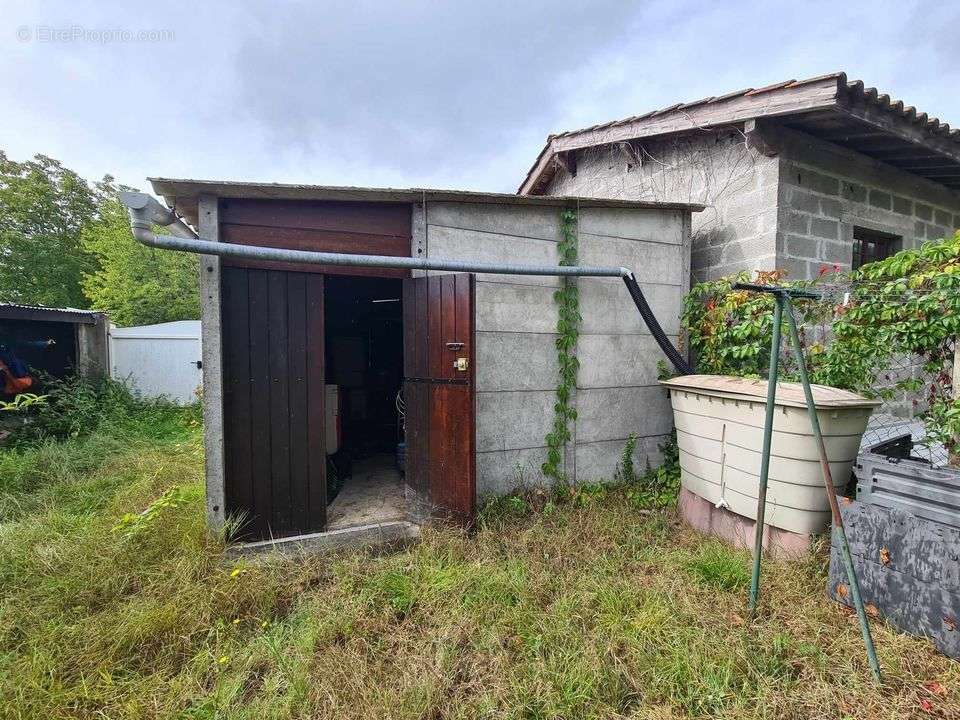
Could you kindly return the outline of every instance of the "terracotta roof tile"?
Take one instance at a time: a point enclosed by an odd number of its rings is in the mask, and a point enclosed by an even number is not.
[[[740,97],[753,96],[831,79],[836,79],[839,92],[845,92],[847,100],[873,105],[882,110],[904,119],[913,124],[922,126],[932,134],[943,136],[960,143],[960,130],[952,128],[946,123],[942,123],[936,118],[932,118],[899,100],[894,100],[887,94],[880,93],[876,88],[868,87],[860,80],[848,80],[844,72],[826,74],[800,80],[790,80],[758,88],[748,88],[714,97],[710,97],[687,103],[679,103],[646,113],[583,128],[553,134],[548,137],[548,147],[545,147],[540,156],[549,151],[549,142],[558,138],[568,138],[595,130],[615,128],[648,118],[665,115],[680,110],[706,104],[715,105]],[[536,162],[527,177],[528,181],[536,166]]]

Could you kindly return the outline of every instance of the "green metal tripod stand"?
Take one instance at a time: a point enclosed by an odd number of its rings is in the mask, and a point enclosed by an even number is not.
[[[782,317],[786,314],[791,340],[803,388],[812,431],[817,444],[824,483],[832,515],[833,531],[838,539],[852,598],[856,611],[871,670],[877,682],[883,682],[864,605],[861,597],[859,584],[844,528],[828,459],[811,388],[792,304],[794,298],[819,299],[819,295],[805,290],[741,283],[736,283],[734,289],[766,293],[774,296],[773,332],[771,345],[765,420],[760,473],[752,574],[748,609],[754,614],[758,605],[764,521],[780,350]]]

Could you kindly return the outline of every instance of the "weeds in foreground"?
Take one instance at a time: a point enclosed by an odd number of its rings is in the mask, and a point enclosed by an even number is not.
[[[879,623],[874,632],[888,684],[880,691],[871,682],[855,619],[824,599],[824,560],[766,565],[763,613],[746,621],[744,583],[748,554],[733,551],[681,528],[669,510],[652,512],[628,500],[629,486],[594,486],[580,494],[542,492],[490,504],[472,537],[450,529],[427,529],[420,545],[392,554],[367,553],[254,562],[225,558],[223,543],[204,529],[200,434],[185,414],[164,438],[144,439],[131,423],[60,443],[60,481],[14,492],[23,509],[0,526],[0,715],[11,717],[158,718],[608,718],[612,717],[843,718],[958,717],[959,665],[937,655],[927,642],[898,635]],[[40,447],[52,459],[54,444]]]
[[[54,440],[86,436],[102,428],[114,435],[126,435],[134,432],[138,435],[161,439],[173,432],[184,417],[198,425],[201,418],[199,402],[186,408],[176,406],[164,399],[146,400],[136,397],[127,384],[107,377],[88,377],[76,375],[65,378],[45,378],[43,402],[29,404],[21,409],[26,411],[25,423],[15,431],[7,443],[19,446],[30,445],[43,440]]]
[[[748,587],[751,579],[750,571],[741,556],[730,552],[727,547],[716,541],[705,541],[697,551],[684,558],[682,567],[692,579],[706,586],[726,591],[743,591]]]

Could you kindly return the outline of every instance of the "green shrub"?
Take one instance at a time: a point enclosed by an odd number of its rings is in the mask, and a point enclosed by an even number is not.
[[[819,281],[787,281],[781,271],[759,273],[759,278],[752,280],[746,271],[737,275],[695,285],[684,299],[681,322],[688,335],[690,347],[694,354],[698,373],[754,377],[766,376],[769,364],[769,354],[772,335],[774,300],[771,295],[732,289],[736,282],[747,282],[809,289]],[[808,300],[794,302],[797,313],[806,321],[829,321],[831,309],[827,304]],[[796,370],[790,352],[781,352],[781,373],[785,378],[794,375]]]
[[[674,434],[658,447],[664,459],[655,469],[648,465],[643,475],[635,477],[634,481],[626,484],[626,497],[633,505],[646,508],[657,508],[672,505],[677,501],[680,485],[679,448]]]
[[[53,438],[65,438],[86,436],[103,427],[132,426],[141,434],[161,438],[175,431],[186,420],[199,424],[201,418],[199,404],[183,408],[163,399],[146,400],[135,396],[127,384],[105,377],[90,377],[72,375],[64,379],[46,378],[44,382],[45,391],[44,402],[31,405],[27,421],[17,427],[10,439],[14,445],[28,444]]]
[[[628,483],[633,483],[636,479],[636,472],[633,460],[633,455],[635,451],[637,443],[637,437],[635,433],[631,433],[625,443],[617,469],[617,474],[616,479],[621,482]]]
[[[953,399],[952,361],[954,344],[960,331],[960,231],[954,237],[906,250],[842,276],[824,272],[819,280],[788,283],[779,272],[765,273],[756,282],[801,287],[815,286],[825,277],[850,284],[849,297],[842,305],[826,301],[796,301],[800,324],[818,324],[828,328],[833,338],[826,344],[804,342],[811,381],[887,399],[901,392],[926,391],[924,418],[928,439],[942,442],[955,451],[960,450],[960,401]],[[733,283],[749,279],[745,274],[696,285],[685,299],[682,318],[699,372],[739,376],[766,376],[772,332],[773,299],[770,295],[733,290]],[[886,377],[894,359],[903,356],[918,358],[927,382],[911,377],[890,383]],[[798,379],[792,354],[786,342],[780,357],[780,373],[785,380]]]

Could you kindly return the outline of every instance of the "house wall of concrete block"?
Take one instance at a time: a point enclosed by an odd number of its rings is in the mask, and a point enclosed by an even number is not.
[[[692,272],[694,281],[713,279],[748,268],[770,270],[776,265],[777,209],[779,161],[747,146],[744,134],[736,129],[640,141],[631,144],[599,146],[576,152],[576,176],[559,169],[547,188],[547,195],[574,195],[656,201],[703,203],[707,208],[692,217]]]
[[[854,228],[858,226],[902,237],[902,248],[916,247],[924,241],[938,239],[952,234],[960,225],[960,194],[933,182],[800,132],[781,127],[768,131],[771,143],[778,149],[779,172],[777,254],[777,266],[787,270],[790,278],[811,278],[817,275],[821,266],[836,264],[846,271],[851,266]]]
[[[902,237],[902,248],[917,247],[921,242],[944,237],[960,227],[960,195],[943,186],[842,147],[781,126],[768,125],[763,128],[764,153],[749,145],[744,134],[736,130],[711,132],[633,143],[632,150],[625,145],[603,145],[576,152],[576,176],[559,167],[545,194],[704,203],[707,209],[692,216],[692,277],[697,282],[745,271],[785,269],[791,279],[815,278],[822,265],[851,267],[854,228],[858,226]]]
[[[552,429],[558,370],[555,347],[557,310],[553,295],[561,280],[553,277],[478,275],[476,287],[476,336],[477,490],[481,497],[545,484],[540,469],[547,452],[545,437]],[[579,414],[565,458],[565,472],[573,483],[612,478],[626,439],[633,433],[639,437],[635,458],[638,467],[659,462],[658,446],[670,432],[672,421],[668,397],[657,383],[657,362],[663,357],[619,278],[577,278],[583,319],[577,353],[581,364],[573,402]],[[632,269],[669,336],[676,342],[681,299],[688,287],[690,211],[659,209],[612,209],[585,207],[579,211],[580,264],[624,266]],[[414,255],[465,260],[557,264],[561,229],[559,207],[502,205],[432,201],[414,212]]]

